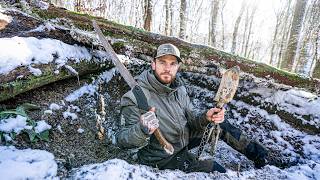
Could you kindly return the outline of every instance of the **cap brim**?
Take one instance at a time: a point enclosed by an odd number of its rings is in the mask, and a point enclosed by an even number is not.
[[[182,62],[181,58],[173,54],[165,54],[161,55],[154,57],[157,58],[167,55],[171,55],[176,57],[178,61],[178,62]]]

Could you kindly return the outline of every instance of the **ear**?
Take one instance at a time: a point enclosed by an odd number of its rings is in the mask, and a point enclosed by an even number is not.
[[[178,67],[178,71],[182,70],[181,69],[181,64],[183,63],[179,62]]]
[[[152,70],[155,70],[155,65],[156,67],[155,61],[154,59],[151,64]]]

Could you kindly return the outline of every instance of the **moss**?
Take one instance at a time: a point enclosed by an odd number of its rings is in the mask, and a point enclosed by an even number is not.
[[[120,41],[113,43],[112,46],[114,49],[121,49],[125,47],[125,42],[121,41]]]

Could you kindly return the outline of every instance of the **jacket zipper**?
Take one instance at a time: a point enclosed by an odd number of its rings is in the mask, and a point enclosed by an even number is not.
[[[178,133],[180,134],[180,138],[182,145],[183,148],[185,146],[184,137],[184,130],[181,123],[181,119],[180,118],[182,117],[178,117],[178,121],[180,128],[182,132],[182,134]],[[175,109],[174,107],[173,109],[175,114],[178,115],[179,115]],[[170,96],[169,94],[168,99],[169,102],[172,106],[172,103],[170,101]]]

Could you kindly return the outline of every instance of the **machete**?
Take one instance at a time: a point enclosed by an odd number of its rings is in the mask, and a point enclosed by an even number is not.
[[[223,108],[223,105],[231,101],[233,98],[237,89],[239,83],[239,79],[240,67],[236,66],[232,68],[227,70],[223,75],[217,92],[214,99],[217,108]],[[198,160],[203,151],[204,147],[204,145],[210,141],[210,137],[212,138],[211,141],[212,144],[210,154],[214,155],[219,137],[219,136],[221,129],[219,125],[214,123],[209,123],[206,128],[203,134],[199,147],[197,155]]]
[[[141,91],[143,93],[141,89],[136,81],[125,66],[123,65],[116,54],[113,49],[104,36],[101,30],[95,20],[92,20],[92,22],[94,29],[98,36],[103,46],[110,56],[112,61],[117,68],[121,75],[130,87],[132,89],[136,89],[134,90],[140,89],[140,93]],[[174,150],[173,146],[165,139],[161,132],[159,128],[154,131],[154,134],[157,139],[164,149],[168,154],[173,154]],[[144,107],[143,110],[148,111],[149,111],[148,107]]]

